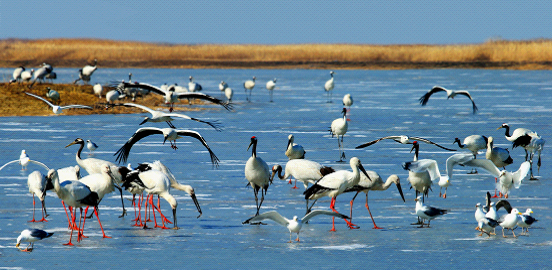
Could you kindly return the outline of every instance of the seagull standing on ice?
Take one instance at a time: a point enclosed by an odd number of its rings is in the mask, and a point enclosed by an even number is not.
[[[34,242],[41,240],[45,238],[51,237],[54,233],[49,233],[45,231],[38,229],[26,229],[22,231],[20,235],[17,239],[16,247],[21,251],[26,252],[30,252],[32,251],[34,246]],[[20,249],[19,247],[21,243],[22,242],[29,242],[29,245],[24,249]],[[28,247],[31,246],[31,248]]]

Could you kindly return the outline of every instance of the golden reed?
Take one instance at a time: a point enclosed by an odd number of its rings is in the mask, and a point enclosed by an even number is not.
[[[492,40],[479,44],[437,45],[373,45],[327,44],[269,45],[214,45],[210,44],[188,45],[165,44],[89,39],[54,39],[32,40],[6,39],[0,41],[0,67],[14,67],[19,65],[36,66],[46,61],[56,67],[81,67],[97,58],[99,67],[169,68],[312,68],[316,69],[329,68],[392,69],[417,68],[498,68],[521,69],[551,69],[552,43],[550,39],[542,39],[523,41]]]

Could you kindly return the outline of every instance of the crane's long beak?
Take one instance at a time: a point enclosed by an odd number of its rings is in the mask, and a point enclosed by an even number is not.
[[[371,179],[366,171],[362,165],[363,164],[359,164],[359,168],[367,178],[371,181],[373,180]]]
[[[75,140],[74,142],[72,142],[66,146],[64,147],[66,148],[72,145],[76,144]]]
[[[495,130],[498,130],[502,128],[502,127],[501,125],[500,127]]]
[[[413,150],[414,148],[415,150],[415,144],[413,144],[412,149],[411,147],[410,154]]]
[[[200,214],[197,218],[201,217],[202,213],[200,206],[196,198],[195,194],[191,194],[191,197],[194,202],[196,206],[198,211]]]
[[[165,143],[167,139],[167,137],[165,135],[164,138],[163,144],[165,144]]]
[[[289,140],[287,144],[286,150],[287,150],[291,143],[291,140]]]
[[[251,141],[247,149],[247,152],[252,145],[253,145],[253,141]]]
[[[405,202],[404,196],[402,190],[400,183],[397,183],[396,185],[401,196],[403,201]]]
[[[138,125],[142,125],[146,123],[147,121],[148,123],[148,119],[147,118],[145,119]]]

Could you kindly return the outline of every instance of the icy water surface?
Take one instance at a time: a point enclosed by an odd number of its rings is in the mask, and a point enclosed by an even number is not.
[[[365,268],[380,267],[413,268],[445,266],[459,268],[551,268],[551,96],[551,71],[459,70],[416,70],[392,71],[336,70],[333,103],[327,103],[323,85],[330,78],[326,70],[191,70],[169,69],[98,69],[91,81],[103,83],[125,79],[130,71],[134,79],[156,85],[176,83],[186,86],[190,74],[203,86],[205,93],[219,97],[218,83],[223,79],[234,89],[235,113],[215,106],[201,112],[186,112],[189,116],[212,121],[217,120],[224,125],[224,131],[218,132],[201,123],[179,120],[173,122],[177,127],[196,130],[202,134],[221,161],[218,169],[213,169],[207,152],[196,140],[185,138],[177,141],[178,151],[162,144],[161,136],[149,136],[133,147],[128,160],[134,167],[139,162],[160,160],[171,169],[180,183],[193,185],[204,214],[200,218],[189,196],[177,190],[170,190],[178,202],[177,218],[180,230],[144,230],[131,226],[134,215],[130,201],[125,201],[129,216],[122,218],[119,197],[114,193],[107,195],[100,205],[100,217],[105,230],[112,239],[102,239],[97,220],[87,221],[85,230],[89,237],[74,247],[62,246],[69,238],[65,213],[55,193],[48,193],[46,203],[49,214],[48,223],[28,223],[32,214],[31,196],[26,185],[27,174],[40,168],[32,165],[24,172],[16,163],[0,171],[0,268],[79,268],[83,267],[134,268],[209,268],[236,269],[260,267],[265,268]],[[446,200],[438,197],[439,186],[435,183],[426,204],[450,210],[448,214],[431,222],[431,228],[419,229],[409,224],[416,221],[414,196],[400,163],[413,159],[410,147],[387,140],[358,151],[355,146],[384,136],[395,135],[419,136],[456,149],[453,138],[478,134],[495,137],[495,146],[510,147],[503,130],[495,130],[503,123],[537,131],[546,141],[540,172],[533,164],[538,181],[524,180],[520,189],[511,190],[509,201],[522,212],[530,206],[539,222],[530,229],[530,235],[517,238],[496,236],[479,238],[474,217],[475,203],[483,203],[487,190],[493,193],[494,177],[484,173],[471,176],[466,168],[456,166]],[[254,195],[244,176],[244,165],[252,152],[246,150],[252,136],[258,137],[258,155],[270,165],[287,163],[284,153],[288,134],[294,134],[296,143],[304,146],[307,158],[337,169],[350,170],[348,163],[338,163],[338,146],[327,130],[333,120],[340,117],[342,96],[349,92],[353,99],[348,132],[344,138],[346,157],[359,157],[366,169],[376,171],[385,179],[391,174],[399,174],[406,202],[402,201],[395,186],[386,191],[369,192],[369,204],[376,223],[384,230],[375,230],[364,204],[364,194],[360,194],[353,205],[353,221],[362,228],[349,230],[342,220],[337,220],[337,232],[330,232],[331,218],[317,217],[304,227],[300,235],[301,242],[288,244],[289,236],[287,229],[271,221],[261,227],[241,224],[255,213]],[[31,158],[56,168],[74,165],[77,146],[64,147],[77,138],[90,139],[100,145],[93,157],[115,161],[114,154],[134,132],[146,113],[129,115],[52,116],[48,117],[5,117],[0,119],[0,165],[17,158],[24,148]],[[276,179],[269,189],[261,212],[275,210],[287,217],[302,216],[305,210],[302,184],[296,191],[284,181]],[[24,228],[39,228],[56,233],[52,238],[38,242],[31,254],[18,252],[15,246],[16,238]],[[435,85],[470,91],[479,109],[478,114],[473,115],[470,101],[464,96],[447,101],[444,93],[435,94],[424,108],[419,105],[418,98]],[[420,157],[438,160],[441,171],[445,173],[445,160],[453,153],[422,143]],[[257,77],[251,103],[246,102],[241,82]],[[515,172],[524,160],[524,149],[509,150],[515,162],[506,169]],[[340,212],[349,214],[349,202],[354,194],[343,194],[338,197],[336,207]],[[77,76],[74,69],[56,69],[60,82],[70,82]],[[269,103],[265,83],[276,76],[277,82],[273,103]],[[315,209],[328,209],[330,198],[318,200]],[[170,217],[170,206],[162,200],[162,210]],[[11,69],[0,69],[0,76],[11,76]],[[151,123],[144,126],[166,127],[164,123]],[[82,157],[89,157],[86,148]]]

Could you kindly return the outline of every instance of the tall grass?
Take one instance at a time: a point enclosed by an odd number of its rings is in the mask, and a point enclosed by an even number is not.
[[[517,65],[537,64],[551,70],[552,48],[552,41],[543,39],[526,41],[514,41],[492,40],[479,44],[439,45],[371,45],[325,44],[273,45],[179,45],[85,39],[9,40],[0,40],[0,66],[15,66],[21,64],[36,65],[46,61],[60,67],[80,67],[96,58],[101,67],[191,67],[217,65],[224,67],[250,67],[269,65],[278,66],[316,64],[321,63],[327,65],[377,63],[425,63],[430,65],[447,62],[454,65],[458,63],[465,64],[476,63],[507,63]]]

